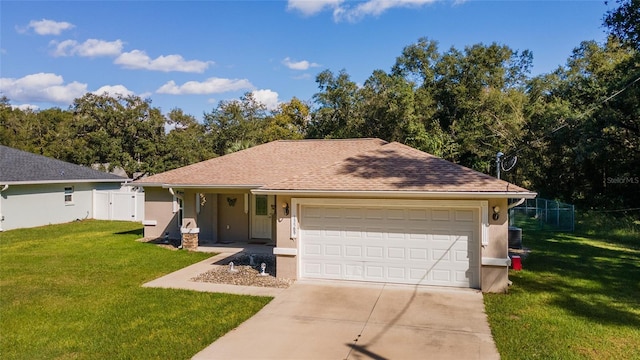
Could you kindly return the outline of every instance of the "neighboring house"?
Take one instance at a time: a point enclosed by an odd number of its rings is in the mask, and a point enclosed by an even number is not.
[[[185,249],[213,243],[261,241],[275,245],[273,252],[277,255],[276,276],[284,278],[349,280],[477,288],[487,292],[503,292],[508,287],[508,199],[534,198],[535,193],[504,181],[472,170],[398,143],[388,143],[379,139],[348,139],[344,140],[318,140],[276,141],[152,176],[133,183],[145,187],[146,203],[145,237],[181,237]]]
[[[142,220],[131,216],[128,212],[131,206],[135,207],[133,196],[138,196],[127,187],[121,191],[122,186],[129,179],[89,168],[0,145],[0,230],[7,230],[68,222],[78,219],[94,218],[105,219],[118,219],[118,214],[124,220]],[[124,206],[114,206],[114,201],[121,202]]]

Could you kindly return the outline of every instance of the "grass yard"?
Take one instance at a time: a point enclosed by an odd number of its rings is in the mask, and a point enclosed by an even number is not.
[[[523,227],[523,246],[531,249],[531,253],[523,262],[523,271],[517,272],[510,270],[510,278],[513,282],[508,295],[485,294],[485,303],[491,329],[502,359],[640,359],[640,221],[631,219],[617,219],[600,215],[588,214],[582,215],[574,233],[558,233],[536,229],[536,225]]]
[[[180,290],[141,288],[143,283],[211,256],[207,254],[168,250],[156,246],[134,241],[142,235],[141,224],[124,222],[84,221],[74,223],[11,231],[0,233],[0,357],[6,359],[187,359],[254,314],[269,302],[271,298],[193,292]]]

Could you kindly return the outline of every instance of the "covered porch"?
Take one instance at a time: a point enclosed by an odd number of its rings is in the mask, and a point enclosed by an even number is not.
[[[157,219],[145,221],[145,237],[180,240],[184,248],[193,250],[215,246],[230,246],[243,247],[248,244],[275,245],[276,216],[275,195],[252,195],[249,189],[171,188],[145,188],[146,203],[147,219]],[[160,209],[167,204],[172,204],[170,209]],[[169,224],[164,228],[157,227],[161,223]],[[163,216],[171,216],[171,219],[159,219]]]

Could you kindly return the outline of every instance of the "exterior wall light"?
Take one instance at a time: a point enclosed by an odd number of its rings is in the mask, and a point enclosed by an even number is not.
[[[500,207],[498,206],[494,206],[493,209],[493,214],[492,216],[493,220],[498,220],[500,215]]]
[[[287,202],[283,202],[282,205],[282,207],[284,211],[285,216],[288,216],[290,212],[289,205]]]

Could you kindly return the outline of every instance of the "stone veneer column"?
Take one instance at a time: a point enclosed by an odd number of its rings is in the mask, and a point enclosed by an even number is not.
[[[195,251],[197,249],[199,241],[199,228],[182,228],[181,231],[182,241],[182,245],[183,249],[191,250]]]

